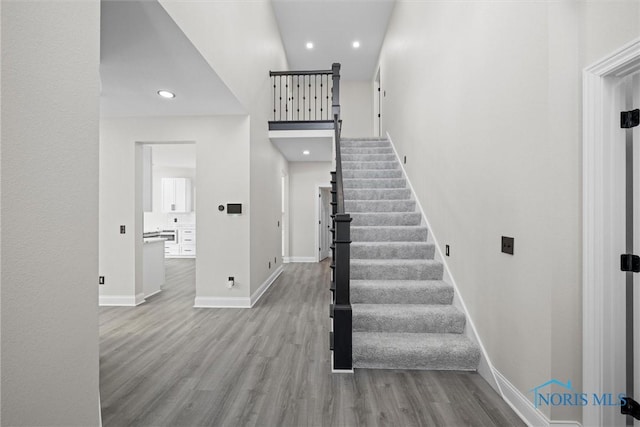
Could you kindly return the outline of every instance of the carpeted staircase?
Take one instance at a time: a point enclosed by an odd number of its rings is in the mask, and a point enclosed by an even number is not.
[[[393,149],[386,139],[341,139],[345,209],[353,218],[351,225],[351,297],[353,320],[353,368],[457,370],[476,370],[480,359],[480,351],[477,345],[464,335],[466,315],[452,305],[454,293],[453,287],[443,281],[443,264],[434,260],[435,246],[427,241],[428,229],[424,226]]]

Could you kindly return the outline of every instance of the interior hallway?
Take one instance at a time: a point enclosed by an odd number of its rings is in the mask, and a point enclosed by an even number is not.
[[[287,264],[283,273],[253,309],[194,309],[195,259],[167,259],[167,284],[161,293],[139,307],[104,307],[100,309],[100,388],[103,424],[107,426],[170,426],[231,425],[235,426],[380,425],[410,426],[417,425],[455,425],[512,426],[525,425],[478,374],[459,372],[359,370],[352,374],[331,374],[329,355],[329,260],[316,264]]]

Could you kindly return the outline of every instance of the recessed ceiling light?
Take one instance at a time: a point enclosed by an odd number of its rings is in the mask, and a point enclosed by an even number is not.
[[[308,150],[304,150],[303,153],[303,155],[309,155],[310,153],[310,151]]]
[[[307,42],[306,44],[306,48],[308,49],[312,49],[314,46],[312,42]]]
[[[355,48],[359,48],[360,46],[360,42],[358,41],[354,41],[352,45],[354,49]]]
[[[175,94],[169,91],[165,90],[160,90],[156,93],[158,93],[158,95],[164,98],[169,99],[175,98]]]

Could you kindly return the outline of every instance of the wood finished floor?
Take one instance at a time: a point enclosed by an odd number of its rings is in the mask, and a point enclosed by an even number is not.
[[[167,283],[162,292],[139,307],[105,307],[100,309],[100,386],[103,422],[104,426],[371,426],[517,426],[525,425],[478,374],[458,372],[359,370],[352,374],[331,374],[328,344],[329,269],[327,261],[320,264],[288,264],[280,277],[253,309],[194,309],[195,284],[195,261],[182,259],[167,260]]]

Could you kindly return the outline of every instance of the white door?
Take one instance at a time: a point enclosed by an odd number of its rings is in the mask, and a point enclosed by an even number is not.
[[[633,313],[632,325],[633,331],[633,369],[634,373],[633,378],[633,392],[632,397],[638,402],[640,402],[640,273],[634,273],[632,286],[633,290],[633,295],[631,305]],[[633,157],[633,253],[640,255],[640,126],[633,128],[632,135]],[[630,88],[629,95],[625,97],[626,110],[640,109],[640,71],[626,78],[627,84]],[[640,420],[634,419],[634,426],[640,426]],[[625,299],[629,298],[629,294],[627,294]]]
[[[611,393],[616,396],[621,395],[633,397],[636,401],[640,401],[640,273],[628,273],[620,270],[620,255],[629,253],[640,254],[640,126],[627,130],[620,127],[620,113],[640,108],[640,72],[621,78],[617,83],[617,90],[612,102],[612,121],[619,130],[615,130],[616,138],[611,142],[615,151],[611,160],[617,173],[614,179],[613,211],[615,211],[620,231],[617,236],[611,236],[615,269],[614,282],[608,284],[605,298],[609,299],[611,321],[603,332],[608,342],[612,366],[604,367],[606,373],[602,389],[587,392]],[[605,425],[615,426],[633,425],[640,426],[640,422],[622,414],[618,406],[603,407]],[[627,222],[627,188],[627,167],[633,170],[631,181],[633,200],[630,223]],[[632,353],[628,352],[630,347],[634,348]]]

